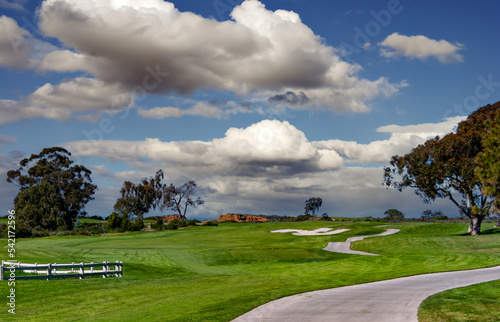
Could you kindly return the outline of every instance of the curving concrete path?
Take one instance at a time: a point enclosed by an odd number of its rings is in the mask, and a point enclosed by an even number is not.
[[[385,236],[394,234],[400,231],[399,229],[388,229],[387,231],[380,234],[375,235],[363,236],[350,237],[344,242],[329,242],[327,246],[323,250],[340,253],[351,254],[365,255],[374,256],[379,256],[378,254],[374,254],[360,251],[351,250],[349,245],[353,242],[362,240],[366,238],[372,237]]]
[[[271,233],[287,233],[291,232],[296,236],[318,236],[333,235],[342,233],[349,230],[350,229],[342,229],[331,231],[334,228],[318,228],[320,229],[312,230],[313,231],[298,229],[283,229],[271,231]]]
[[[417,315],[420,304],[424,299],[432,295],[446,290],[500,279],[500,266],[491,268],[420,275],[370,283],[311,292],[301,294],[283,298],[265,304],[233,320],[238,322],[255,321],[284,321],[288,322],[319,321],[328,321],[357,322],[362,321],[379,322],[414,322],[418,321]]]

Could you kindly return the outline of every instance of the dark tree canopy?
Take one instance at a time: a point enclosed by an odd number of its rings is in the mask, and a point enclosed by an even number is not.
[[[485,194],[495,199],[495,210],[498,214],[500,211],[500,113],[499,113],[496,120],[496,125],[491,127],[489,132],[485,133],[483,141],[484,149],[478,156],[476,162],[477,166],[475,170],[475,173],[479,181],[483,184]]]
[[[129,181],[125,181],[121,189],[121,196],[116,202],[114,206],[115,212],[121,215],[122,219],[126,217],[130,219],[134,215],[138,220],[142,221],[143,215],[153,209],[159,208],[160,210],[169,209],[175,211],[179,216],[180,220],[187,221],[186,214],[189,207],[196,207],[205,203],[200,197],[196,197],[197,193],[197,186],[194,181],[190,181],[181,186],[176,188],[173,184],[167,185],[161,181],[164,179],[164,173],[161,169],[156,172],[155,177],[147,178],[143,178],[139,184],[135,184]]]
[[[493,203],[492,199],[486,195],[483,184],[475,175],[476,161],[477,156],[484,150],[483,143],[483,135],[487,133],[495,120],[497,112],[500,108],[500,102],[493,105],[488,105],[479,109],[473,113],[464,121],[459,124],[456,133],[450,133],[442,138],[438,137],[431,139],[415,148],[408,154],[404,156],[393,156],[390,167],[384,168],[384,185],[392,186],[400,191],[408,187],[415,189],[416,194],[422,197],[428,204],[438,198],[445,198],[451,200],[458,208],[461,214],[468,217],[471,221],[469,232],[473,234],[479,234],[482,220],[489,215]],[[400,180],[395,180],[397,175]]]
[[[70,157],[70,152],[60,147],[44,148],[40,154],[34,154],[20,162],[20,167],[16,170],[12,170],[7,173],[7,181],[18,185],[21,189],[15,198],[14,203],[19,226],[30,230],[37,227],[43,229],[54,230],[59,226],[64,226],[69,229],[73,229],[73,223],[79,214],[83,213],[86,203],[93,199],[93,194],[98,187],[92,183],[90,170],[83,166],[74,164]]]
[[[200,205],[204,205],[204,201],[198,196],[197,198],[197,185],[194,181],[190,181],[177,188],[173,185],[165,186],[163,190],[163,201],[159,209],[170,209],[174,211],[178,214],[181,221],[187,220],[186,214],[189,207],[195,208]]]
[[[309,215],[311,211],[313,215],[314,215],[316,211],[319,211],[319,209],[322,205],[322,199],[318,197],[315,198],[311,198],[305,201],[305,215]]]
[[[387,216],[384,219],[388,221],[396,221],[394,222],[404,221],[404,214],[396,209],[390,209],[386,211],[383,213]]]
[[[162,197],[162,189],[163,185],[161,181],[164,177],[164,172],[160,169],[156,173],[154,177],[149,178],[143,178],[139,184],[135,184],[129,181],[125,181],[120,191],[121,197],[116,202],[113,209],[124,217],[131,219],[130,217],[135,216],[137,219],[142,220],[144,214],[150,211],[151,208],[155,209]]]

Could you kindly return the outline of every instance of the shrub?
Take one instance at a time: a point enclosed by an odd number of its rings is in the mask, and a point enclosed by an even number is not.
[[[151,228],[156,230],[157,231],[163,231],[165,228],[164,222],[162,218],[158,218],[156,222],[151,224]]]
[[[175,219],[171,221],[166,225],[166,229],[169,230],[175,230],[179,228],[181,222],[177,219]]]
[[[204,226],[218,226],[218,223],[215,221],[206,221],[208,222],[204,222],[203,225]]]
[[[122,223],[121,224],[121,219],[118,213],[114,212],[113,213],[112,212],[108,218],[107,216],[107,221],[105,227],[108,230],[114,230],[120,228]]]
[[[145,227],[144,223],[142,218],[139,218],[135,220],[133,224],[130,225],[130,230],[135,231],[139,231]]]

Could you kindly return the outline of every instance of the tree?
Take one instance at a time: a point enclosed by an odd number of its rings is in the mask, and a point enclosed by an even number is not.
[[[92,183],[90,170],[83,166],[77,165],[70,159],[71,153],[60,147],[44,148],[40,154],[34,154],[22,160],[18,169],[7,171],[7,182],[19,185],[20,190],[15,198],[14,203],[19,227],[30,230],[36,227],[49,230],[54,230],[61,225],[69,229],[73,229],[73,223],[79,214],[84,213],[83,209],[88,202],[92,200],[97,186]]]
[[[170,186],[164,186],[162,195],[163,197],[163,201],[160,207],[161,210],[166,209],[165,208],[173,210],[177,212],[181,221],[186,221],[187,219],[186,215],[188,207],[192,207],[194,208],[205,203],[200,197],[196,197],[197,191],[197,184],[193,181],[189,181],[180,187],[176,188],[172,183]]]
[[[396,209],[390,209],[386,211],[385,212],[386,217],[384,219],[388,221],[392,221],[397,222],[404,221],[404,214]]]
[[[135,184],[129,181],[125,181],[120,191],[121,197],[116,202],[114,206],[114,210],[119,213],[122,217],[126,217],[130,219],[134,216],[137,222],[142,222],[143,215],[151,210],[151,208],[155,209],[161,199],[164,185],[161,182],[164,177],[163,170],[159,169],[156,173],[154,177],[149,178],[143,178],[139,184]]]
[[[464,121],[459,124],[455,133],[451,133],[441,138],[437,137],[429,140],[415,148],[408,154],[404,156],[392,156],[391,167],[384,167],[384,183],[387,187],[392,186],[401,191],[408,187],[415,189],[415,193],[423,198],[428,204],[438,198],[448,199],[457,206],[461,214],[467,216],[470,220],[469,233],[474,235],[479,234],[482,221],[489,213],[492,206],[492,200],[485,195],[483,185],[477,178],[474,173],[476,165],[475,161],[478,154],[483,151],[482,137],[488,130],[500,106],[500,102],[493,105],[484,106],[473,113]],[[400,177],[400,181],[395,180],[396,175]]]
[[[483,138],[484,151],[479,154],[476,160],[477,166],[475,170],[475,174],[477,178],[482,184],[484,188],[484,194],[489,197],[495,200],[493,211],[497,212],[498,218],[496,226],[500,228],[500,149],[500,113],[497,113],[496,124],[495,126],[491,126],[490,131],[485,134]]]
[[[309,215],[310,211],[314,215],[316,211],[319,211],[319,209],[322,205],[322,199],[318,197],[319,198],[311,198],[305,201],[305,215]]]

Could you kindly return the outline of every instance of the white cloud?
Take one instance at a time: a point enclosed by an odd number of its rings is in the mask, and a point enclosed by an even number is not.
[[[92,78],[84,78],[80,77],[67,81],[65,81],[55,86],[49,83],[37,89],[29,98],[33,105],[53,108],[66,109],[74,111],[84,111],[95,110],[108,111],[121,110],[129,108],[134,104],[134,99],[132,95],[121,88],[120,84],[111,84]]]
[[[30,43],[31,35],[28,31],[18,26],[17,22],[12,18],[5,16],[0,16],[0,66],[11,68],[24,69],[33,68],[34,64],[30,59],[30,56],[33,50],[32,44]]]
[[[90,63],[90,58],[84,55],[67,50],[57,50],[49,53],[45,55],[41,61],[39,61],[36,67],[38,70],[45,71],[70,72],[79,71],[86,71]]]
[[[453,44],[445,40],[434,40],[422,35],[410,36],[400,35],[399,33],[395,32],[378,44],[381,48],[381,55],[388,58],[400,56],[404,56],[423,60],[429,57],[436,57],[441,63],[454,63],[463,61],[463,56],[457,52],[464,49],[464,44],[456,43]]]
[[[64,145],[77,158],[90,158],[100,157],[111,163],[91,168],[96,179],[104,183],[105,189],[98,192],[100,215],[105,208],[110,212],[123,180],[136,181],[143,177],[151,176],[160,168],[165,170],[167,183],[181,184],[189,180],[196,180],[206,202],[204,207],[191,213],[191,217],[214,217],[227,212],[297,215],[302,213],[305,200],[313,196],[321,197],[325,201],[321,212],[328,212],[330,216],[362,216],[369,215],[381,217],[386,209],[395,208],[417,217],[424,209],[444,210],[450,217],[457,214],[452,205],[439,201],[433,206],[424,205],[421,200],[410,191],[401,193],[382,187],[383,170],[381,166],[373,167],[344,167],[342,156],[351,159],[345,162],[358,164],[380,162],[386,164],[394,154],[406,153],[418,144],[433,136],[450,132],[463,118],[451,118],[440,123],[403,126],[391,125],[380,127],[377,131],[391,133],[391,138],[384,141],[376,141],[366,145],[335,140],[320,142],[310,142],[305,134],[287,122],[266,120],[244,128],[230,128],[224,137],[207,141],[179,141],[165,142],[158,139],[147,139],[143,141],[84,141],[70,142]],[[131,170],[116,172],[110,171],[113,162],[125,162]]]
[[[138,110],[139,115],[145,118],[149,118],[162,119],[172,117],[181,117],[186,115],[195,116],[200,116],[208,118],[214,118],[219,119],[226,118],[230,115],[240,113],[252,113],[252,110],[239,106],[234,102],[232,101],[219,105],[213,103],[201,101],[189,108],[185,109],[174,107],[157,107],[150,109],[142,109]]]
[[[215,175],[227,175],[228,169],[239,175],[264,176],[263,177],[289,175],[339,169],[342,165],[342,158],[333,151],[322,151],[314,147],[307,139],[303,133],[287,122],[265,120],[243,129],[232,128],[227,131],[225,137],[207,142],[203,141],[173,142],[163,142],[157,139],[148,139],[136,142],[120,141],[87,141],[73,142],[66,144],[67,148],[80,157],[102,157],[111,162],[122,161],[137,165],[144,157],[156,164],[161,164],[167,169],[177,169],[179,174],[189,172],[193,175],[204,175],[208,173]]]
[[[345,163],[358,164],[381,163],[388,163],[393,155],[403,155],[410,152],[412,148],[422,144],[429,139],[438,136],[442,136],[453,131],[459,122],[464,120],[466,117],[449,118],[440,123],[428,123],[424,124],[403,126],[393,125],[384,126],[377,129],[377,132],[387,133],[391,133],[391,137],[388,140],[374,141],[368,144],[362,144],[352,141],[333,140],[312,142],[318,149],[326,149],[334,151],[348,159]]]
[[[233,20],[220,22],[191,13],[178,11],[172,3],[156,0],[143,1],[125,0],[95,0],[89,1],[45,0],[40,9],[40,28],[48,36],[55,37],[75,51],[58,51],[48,54],[38,65],[38,69],[59,71],[80,69],[93,74],[97,79],[111,83],[120,83],[130,89],[137,86],[145,88],[151,93],[167,93],[171,92],[188,93],[202,89],[230,90],[240,95],[268,91],[274,95],[286,92],[304,92],[309,98],[306,104],[299,104],[294,108],[311,108],[326,107],[337,112],[353,111],[360,112],[369,110],[364,102],[382,95],[392,95],[401,85],[391,83],[383,77],[373,81],[357,77],[361,67],[342,61],[333,48],[328,46],[304,24],[295,12],[282,10],[270,11],[259,1],[247,0],[233,10],[231,16]],[[157,117],[184,112],[168,108],[149,112]]]
[[[64,121],[74,120],[95,122],[99,120],[101,112],[111,113],[133,107],[134,101],[134,96],[122,89],[121,85],[117,84],[111,84],[92,78],[75,78],[56,85],[48,83],[39,88],[25,99],[19,101],[11,100],[0,100],[0,125],[12,123],[30,119],[43,118]]]

